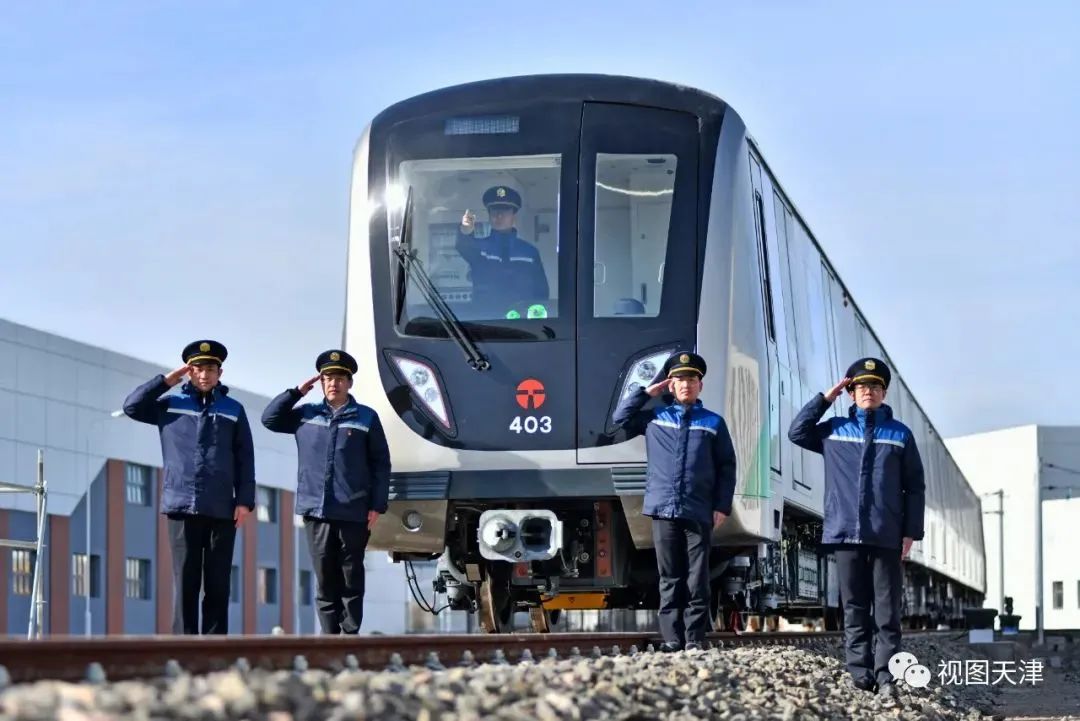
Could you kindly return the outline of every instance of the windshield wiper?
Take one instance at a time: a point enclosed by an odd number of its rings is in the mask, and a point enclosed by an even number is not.
[[[411,278],[444,327],[448,335],[461,349],[469,366],[478,371],[490,370],[491,364],[468,335],[464,327],[435,286],[411,246],[413,191],[411,186],[408,191],[402,221],[400,239],[393,247],[393,252],[399,263],[400,268],[399,279],[395,300],[395,322],[399,323],[404,308],[407,282]]]

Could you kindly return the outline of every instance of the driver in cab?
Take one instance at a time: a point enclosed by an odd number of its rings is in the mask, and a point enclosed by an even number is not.
[[[481,199],[489,214],[491,231],[487,237],[475,238],[475,214],[469,209],[464,214],[457,234],[456,249],[469,266],[472,284],[472,301],[506,314],[515,304],[525,301],[548,301],[549,287],[539,252],[535,246],[518,235],[515,226],[516,216],[522,205],[521,195],[513,189],[505,186],[495,186],[486,190]]]

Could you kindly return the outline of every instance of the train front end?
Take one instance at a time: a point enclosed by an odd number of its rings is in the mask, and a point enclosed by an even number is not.
[[[611,423],[613,408],[635,386],[649,382],[670,352],[696,347],[697,311],[708,197],[723,105],[710,96],[650,81],[598,77],[539,77],[488,81],[430,93],[389,107],[372,122],[357,148],[352,190],[345,345],[361,362],[355,385],[361,400],[380,412],[394,461],[390,512],[377,523],[369,548],[390,550],[398,560],[438,558],[438,582],[455,608],[479,611],[481,624],[489,631],[505,630],[514,611],[529,607],[540,630],[559,609],[635,607],[647,603],[655,571],[648,521],[640,516],[645,457],[642,439],[627,441]],[[725,376],[723,362],[710,361],[710,375]]]

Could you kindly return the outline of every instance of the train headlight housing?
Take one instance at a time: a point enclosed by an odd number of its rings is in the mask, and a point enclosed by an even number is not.
[[[434,417],[438,419],[442,425],[448,429],[451,427],[443,393],[433,369],[419,361],[394,355],[392,357],[401,375],[407,382],[414,394]]]
[[[647,387],[654,379],[665,361],[670,357],[674,350],[670,349],[645,356],[636,361],[627,374],[620,398],[626,398],[638,390]]]

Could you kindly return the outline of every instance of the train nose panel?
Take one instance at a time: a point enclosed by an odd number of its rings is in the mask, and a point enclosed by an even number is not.
[[[456,346],[443,342],[428,342],[423,354],[397,347],[384,349],[386,361],[381,367],[388,398],[398,415],[420,436],[435,442],[471,450],[491,451],[560,450],[573,448],[575,431],[574,400],[575,385],[572,371],[573,343],[557,341],[525,344],[485,343],[481,346],[491,362],[491,370],[478,372],[464,363]]]

